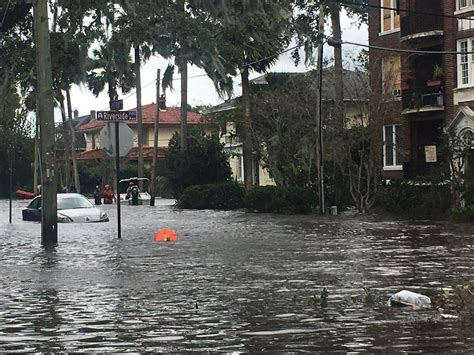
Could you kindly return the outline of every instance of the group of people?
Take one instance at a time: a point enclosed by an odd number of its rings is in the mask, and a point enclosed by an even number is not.
[[[96,205],[102,205],[102,198],[104,204],[112,204],[116,199],[115,195],[110,185],[105,185],[102,192],[99,186],[95,187],[93,195],[94,195],[94,200]],[[139,205],[139,191],[140,193],[138,186],[134,182],[130,182],[126,194],[126,199],[131,201],[133,205]]]
[[[114,193],[110,185],[105,185],[103,191],[101,191],[100,187],[96,186],[93,193],[94,197],[95,204],[97,205],[101,205],[102,203],[102,197],[103,199],[103,203],[106,204],[112,204],[116,198]]]

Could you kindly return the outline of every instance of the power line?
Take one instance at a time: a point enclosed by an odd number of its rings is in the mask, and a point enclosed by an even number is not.
[[[121,100],[125,100],[130,98],[136,95],[136,90],[133,90],[125,97]],[[142,90],[151,85],[156,83],[156,79],[154,79],[154,80],[141,87]],[[192,79],[200,77],[207,76],[207,74],[199,74],[201,75],[197,75],[188,77],[188,79]],[[173,78],[173,81],[182,79],[179,77],[177,78]],[[102,111],[107,110],[107,108],[106,108],[99,110]]]
[[[0,28],[3,27],[4,22],[6,17],[6,15],[8,11],[10,3],[11,0],[9,0],[6,7],[2,20],[1,25],[0,23]]]
[[[244,67],[248,67],[255,64],[259,63],[263,61],[274,58],[282,54],[297,48],[301,47],[304,44],[300,44],[286,49],[273,55],[268,56],[258,60],[248,63],[245,64]]]
[[[336,43],[344,44],[348,44],[377,50],[397,52],[417,54],[430,54],[453,55],[461,55],[474,54],[474,51],[441,51],[419,50],[411,50],[407,49],[393,48],[378,46],[347,41],[338,41],[332,40]]]
[[[464,16],[456,15],[448,15],[436,13],[420,11],[416,10],[406,9],[397,8],[378,5],[374,5],[366,3],[357,3],[345,1],[339,1],[340,5],[341,4],[360,7],[361,6],[372,8],[380,9],[389,10],[414,14],[424,15],[436,17],[451,18],[461,20],[468,20],[472,21],[474,18]]]

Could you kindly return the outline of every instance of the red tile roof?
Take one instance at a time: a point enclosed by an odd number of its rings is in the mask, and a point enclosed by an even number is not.
[[[80,153],[77,158],[79,160],[100,160],[110,158],[103,150],[99,149],[94,149],[96,150],[91,150]],[[153,147],[143,147],[143,152],[144,160],[153,160]],[[128,154],[127,157],[130,160],[138,160],[138,147],[133,147]],[[158,160],[164,159],[167,152],[167,148],[159,147],[158,146],[157,157]]]
[[[160,111],[160,115],[159,122],[160,125],[180,125],[180,108],[169,108],[165,111]],[[152,126],[154,123],[154,119],[156,112],[156,104],[152,103],[153,104],[143,105],[142,108],[142,118],[144,126]],[[83,132],[97,129],[105,125],[105,121],[100,121],[94,120],[78,128],[78,132]],[[188,124],[195,124],[205,122],[205,116],[197,113],[192,112],[188,112],[187,120]],[[128,125],[132,127],[137,125],[136,121],[126,121]],[[133,111],[137,109],[135,108],[130,110]]]

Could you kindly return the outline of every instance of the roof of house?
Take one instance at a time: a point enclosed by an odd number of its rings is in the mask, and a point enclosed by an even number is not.
[[[78,160],[99,160],[109,158],[109,156],[101,149],[95,149],[80,153],[77,157]],[[143,147],[143,154],[144,160],[153,160],[153,147]],[[127,155],[128,160],[138,160],[138,147],[133,147]],[[164,147],[158,147],[157,152],[157,159],[164,159],[165,156],[168,149]]]
[[[180,108],[168,108],[165,110],[160,110],[159,122],[160,126],[171,126],[180,124]],[[156,103],[152,103],[142,106],[142,119],[143,125],[148,126],[153,125],[156,112]],[[81,132],[97,130],[105,125],[105,121],[94,120],[77,128]],[[205,116],[192,112],[188,112],[187,117],[187,124],[196,124],[205,122]],[[135,121],[126,121],[129,126],[134,126],[138,123]],[[136,111],[136,107],[130,110],[132,111]]]
[[[354,70],[343,69],[343,77],[344,99],[346,101],[369,101],[369,89],[368,74],[360,71]],[[298,77],[299,76],[310,78],[314,78],[312,87],[316,90],[317,84],[317,69],[302,73],[287,72],[277,73],[267,73],[251,80],[250,83],[256,85],[264,85],[268,84],[268,75],[277,76]],[[323,100],[334,100],[335,93],[334,80],[334,66],[323,68]]]
[[[369,101],[369,81],[367,73],[359,71],[343,69],[344,95],[344,101]],[[307,78],[311,83],[311,88],[317,90],[317,70],[305,72],[285,72],[267,73],[250,80],[251,85],[268,85],[270,76],[285,78],[283,77],[292,78],[298,77]],[[334,67],[333,66],[323,69],[323,100],[328,101],[334,100],[335,93],[334,82]],[[236,109],[240,103],[240,96],[226,101],[210,108],[204,113],[208,114],[222,112]]]

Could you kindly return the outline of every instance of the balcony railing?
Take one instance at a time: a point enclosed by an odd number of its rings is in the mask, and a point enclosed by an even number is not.
[[[444,110],[444,98],[443,94],[442,87],[436,87],[434,88],[426,88],[410,90],[404,90],[402,93],[402,108],[405,112],[407,110],[411,111],[438,110]]]
[[[432,31],[438,31],[443,30],[443,16],[433,16],[427,14],[441,14],[441,0],[417,0],[415,1],[411,1],[409,9],[418,12],[416,13],[402,15],[400,21],[401,19],[400,37],[404,37],[422,33],[428,33]]]

